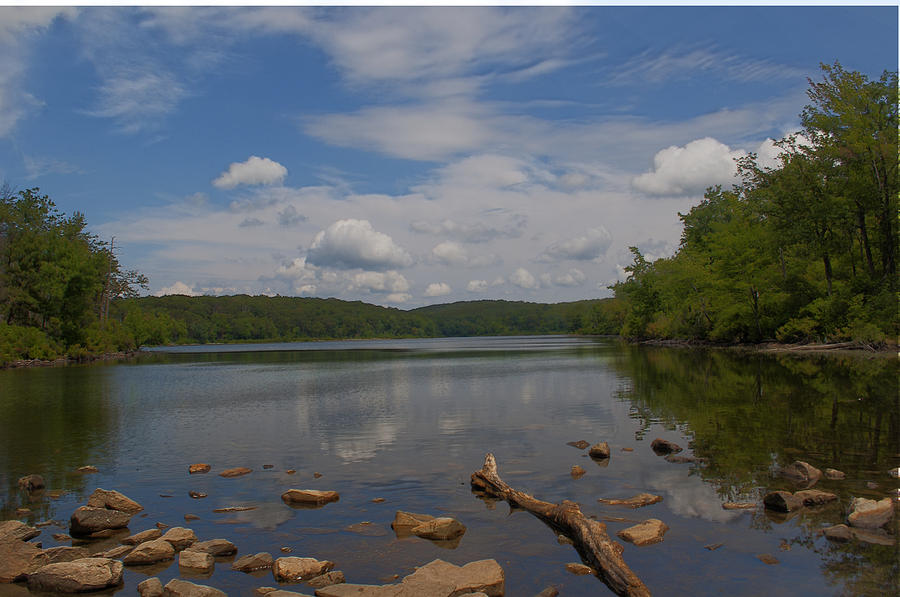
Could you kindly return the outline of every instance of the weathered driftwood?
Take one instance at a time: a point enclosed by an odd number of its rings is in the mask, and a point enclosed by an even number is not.
[[[585,516],[574,502],[565,500],[560,504],[553,504],[539,500],[530,495],[512,488],[499,477],[496,461],[492,453],[487,453],[482,469],[472,474],[471,480],[472,486],[486,493],[503,499],[513,506],[527,510],[552,527],[572,539],[580,555],[597,572],[597,576],[618,595],[634,597],[639,596],[649,596],[650,592],[642,582],[629,568],[622,558],[623,546],[610,539],[606,532],[606,525]]]

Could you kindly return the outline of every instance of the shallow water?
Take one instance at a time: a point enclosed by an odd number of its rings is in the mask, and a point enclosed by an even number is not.
[[[468,481],[488,452],[495,453],[503,480],[546,501],[575,500],[589,516],[662,519],[670,528],[662,543],[641,548],[625,543],[624,559],[656,595],[879,595],[897,593],[899,548],[865,543],[834,544],[817,535],[819,528],[843,522],[850,498],[896,496],[898,481],[887,474],[900,464],[900,413],[897,359],[866,356],[797,357],[627,345],[614,340],[565,337],[514,337],[207,346],[148,351],[133,361],[115,364],[0,371],[0,519],[18,518],[29,523],[67,519],[96,487],[121,491],[145,506],[128,527],[134,533],[159,523],[193,528],[201,540],[222,537],[236,543],[239,556],[264,551],[333,560],[351,583],[382,584],[438,557],[457,564],[494,557],[505,570],[508,596],[532,595],[553,584],[564,597],[611,593],[596,577],[570,575],[563,566],[580,558],[533,515],[474,497]],[[724,501],[759,501],[766,490],[794,489],[774,472],[797,459],[846,472],[845,481],[822,481],[815,487],[838,493],[841,502],[785,519],[762,511],[723,511]],[[397,538],[389,526],[397,510],[454,516],[469,528],[457,545],[442,545],[414,537]],[[184,577],[238,595],[250,595],[255,587],[277,585],[269,572],[250,575],[232,571],[222,558],[210,578]],[[278,497],[290,488],[338,490],[341,500],[318,509],[293,509]],[[134,594],[136,584],[152,575],[165,582],[180,575],[177,561],[147,569],[127,568],[121,594]],[[703,462],[675,464],[655,455],[648,446],[656,436],[676,442]],[[627,497],[644,491],[664,496],[663,502],[634,511],[601,504],[596,499]],[[603,466],[566,441],[608,441],[614,453]],[[16,479],[31,472],[43,475],[49,489],[32,501],[16,487]],[[250,475],[226,480],[216,473],[238,465],[254,469]],[[50,525],[37,540],[47,547],[63,544],[50,536],[67,530]],[[210,474],[188,475],[189,463],[210,462]],[[213,508],[255,505],[242,513],[213,513]],[[0,585],[0,595],[28,594],[24,587]],[[72,472],[89,463],[101,472],[85,475]],[[569,469],[578,463],[588,472],[574,480]],[[609,521],[610,534],[634,523]],[[763,564],[758,554],[775,555],[778,565]],[[207,493],[206,499],[191,499],[189,490]],[[101,551],[118,542],[90,546]],[[185,524],[185,513],[201,517]]]

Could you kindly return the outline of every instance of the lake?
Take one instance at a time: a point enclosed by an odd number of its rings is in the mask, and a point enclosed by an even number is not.
[[[46,525],[38,539],[46,547],[72,544],[50,536],[66,532],[67,519],[95,488],[116,489],[145,506],[128,527],[133,534],[161,523],[192,528],[200,539],[227,538],[238,546],[238,556],[259,552],[333,560],[351,583],[383,584],[437,558],[457,564],[493,557],[505,570],[507,596],[531,595],[554,585],[563,597],[612,594],[596,577],[570,575],[564,564],[580,561],[576,551],[530,513],[472,495],[469,479],[489,451],[496,456],[502,479],[544,501],[574,500],[585,513],[607,521],[609,535],[647,518],[659,518],[670,527],[662,543],[639,547],[624,542],[624,559],[655,595],[885,595],[898,590],[897,523],[881,544],[828,542],[818,530],[845,521],[851,497],[897,498],[898,481],[888,473],[900,464],[900,400],[897,357],[869,353],[807,356],[629,345],[614,339],[552,336],[332,342],[182,347],[149,350],[121,363],[0,371],[0,520],[16,518],[30,524],[57,519],[63,526]],[[768,490],[793,489],[776,471],[796,460],[845,472],[844,481],[821,480],[815,487],[838,494],[839,502],[785,518],[762,510],[724,511],[724,501],[759,501]],[[397,510],[455,517],[468,528],[456,546],[395,535],[389,526]],[[220,559],[211,577],[184,577],[235,595],[251,595],[254,587],[277,586],[270,572],[250,575],[230,570],[229,559]],[[337,490],[341,500],[317,509],[294,509],[281,502],[280,495],[289,488]],[[165,582],[179,576],[178,560],[148,569],[126,567],[123,596],[150,575]],[[660,503],[634,510],[601,504],[597,498],[624,498],[644,491],[664,497]],[[679,443],[696,462],[670,463],[649,448],[656,437]],[[567,441],[609,442],[612,458],[598,464]],[[48,490],[31,500],[15,486],[18,478],[33,472],[44,476]],[[222,478],[216,473],[240,465],[254,472],[238,478]],[[188,466],[199,461],[213,465],[208,475],[188,475]],[[0,596],[29,594],[22,586],[0,585]],[[218,514],[214,508],[254,505],[254,510]],[[73,472],[84,464],[98,467],[96,475]],[[587,470],[580,479],[569,474],[574,464]],[[775,556],[777,565],[762,563],[759,554]],[[119,543],[114,540],[91,547],[102,551]],[[208,494],[203,500],[189,497],[191,490]],[[299,584],[286,589],[313,593]],[[200,516],[186,524],[185,514]]]

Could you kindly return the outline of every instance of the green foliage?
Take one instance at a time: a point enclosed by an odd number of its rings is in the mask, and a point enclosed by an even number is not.
[[[803,137],[789,136],[776,143],[782,151],[778,168],[763,168],[752,155],[737,161],[744,183],[728,192],[718,187],[708,189],[703,201],[681,217],[683,229],[680,247],[673,257],[648,263],[635,247],[627,281],[614,285],[615,297],[626,304],[622,334],[627,336],[695,339],[719,342],[757,342],[772,339],[787,342],[849,340],[874,344],[896,339],[900,330],[896,285],[897,209],[897,74],[885,72],[877,82],[836,65],[822,65],[825,78],[821,83],[810,82],[810,105],[802,112]]]

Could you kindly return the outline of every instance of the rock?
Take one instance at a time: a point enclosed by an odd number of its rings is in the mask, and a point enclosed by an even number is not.
[[[779,564],[779,560],[773,556],[769,554],[758,554],[756,558],[768,565],[775,565]]]
[[[141,597],[162,597],[164,593],[164,589],[160,579],[153,577],[143,581],[137,585],[137,590],[140,596]]]
[[[391,525],[392,529],[396,531],[405,531],[410,532],[412,528],[419,526],[424,523],[434,519],[434,517],[424,514],[419,514],[401,511],[396,511],[395,518]]]
[[[7,539],[13,540],[26,541],[38,536],[41,532],[39,529],[27,525],[20,521],[12,520],[0,522],[0,541]]]
[[[836,542],[847,542],[851,540],[853,535],[851,529],[847,525],[841,524],[823,529],[822,532],[826,539]]]
[[[274,468],[274,465],[270,464],[264,464],[262,468],[268,470]]]
[[[213,509],[213,512],[218,513],[222,513],[237,512],[255,510],[258,506],[231,506],[218,508]]]
[[[148,541],[160,538],[162,535],[161,530],[153,528],[128,536],[120,542],[125,545],[136,545]]]
[[[173,579],[166,584],[163,593],[164,597],[227,597],[227,594],[217,589],[204,585],[195,584],[179,579]]]
[[[289,469],[284,472],[287,474],[292,475],[296,473],[297,471],[294,469]]]
[[[205,498],[209,495],[207,493],[196,491],[190,491],[188,496],[194,499],[200,499]]]
[[[161,530],[164,529],[169,528],[170,525],[161,522],[157,522],[155,525],[157,529]]]
[[[704,548],[710,551],[714,551],[718,549],[724,545],[723,543],[716,543],[714,544],[709,544],[704,546]]]
[[[191,521],[200,519],[200,517],[196,515],[188,513],[184,515],[184,520],[188,522]]]
[[[555,587],[549,586],[551,587],[547,587],[540,592],[534,597],[558,597],[559,591]]]
[[[87,506],[82,506],[75,510],[70,519],[70,535],[75,536],[87,536],[99,531],[126,528],[133,514],[126,512],[104,508]]]
[[[585,469],[578,465],[574,465],[571,469],[570,474],[574,479],[578,479],[582,477],[586,473]]]
[[[82,547],[59,546],[43,550],[44,555],[47,557],[48,563],[68,562],[79,559],[90,557],[90,553],[86,548]]]
[[[143,507],[135,501],[114,490],[106,490],[98,488],[92,493],[87,502],[87,506],[91,507],[102,508],[123,512],[134,513],[141,511]]]
[[[345,577],[343,572],[339,571],[331,571],[310,579],[305,583],[314,588],[320,588],[337,584],[345,583]]]
[[[211,469],[211,465],[204,463],[197,463],[189,465],[189,474],[203,474],[208,473]]]
[[[651,449],[658,455],[662,455],[681,452],[682,448],[673,442],[659,438],[655,438],[651,444]]]
[[[237,467],[235,468],[227,469],[221,472],[220,475],[221,477],[230,478],[242,476],[252,472],[252,469],[244,467]]]
[[[45,483],[43,478],[41,475],[31,474],[18,479],[18,486],[25,491],[30,492],[36,491],[45,488]]]
[[[598,499],[599,502],[610,505],[621,505],[633,508],[637,508],[657,503],[663,500],[662,496],[659,496],[647,493],[640,493],[630,498],[624,499],[608,499],[602,498]]]
[[[850,503],[850,508],[851,512],[848,517],[848,521],[851,526],[859,528],[874,529],[887,526],[893,518],[893,513],[894,507],[891,498],[885,498],[879,501],[871,500],[863,498],[853,498]]]
[[[322,473],[318,472],[314,472],[313,475],[316,479],[320,478],[324,475]]]
[[[294,489],[290,489],[281,495],[281,499],[288,504],[296,504],[320,506],[335,501],[339,500],[339,494],[335,491],[306,490]]]
[[[872,544],[891,546],[895,544],[894,538],[886,533],[883,529],[867,530],[868,529],[851,528],[852,536],[859,541]]]
[[[455,519],[450,517],[438,517],[427,521],[411,529],[411,533],[422,538],[434,540],[450,540],[461,536],[466,532],[466,527],[461,523]]]
[[[177,550],[181,550],[196,542],[197,538],[194,532],[190,529],[182,527],[174,527],[169,529],[166,533],[162,535],[161,539],[170,543]]]
[[[793,497],[801,499],[804,506],[816,506],[821,505],[838,500],[838,496],[832,493],[816,490],[809,489],[795,492]]]
[[[588,566],[581,563],[566,563],[565,568],[569,573],[577,575],[585,575],[594,574],[595,570]]]
[[[722,504],[722,508],[726,510],[743,510],[756,509],[757,504],[753,502],[727,502]]]
[[[582,450],[590,446],[590,443],[585,440],[579,440],[577,441],[573,441],[567,442],[567,445],[575,447]]]
[[[122,528],[120,529],[105,529],[91,533],[82,538],[95,539],[107,539],[117,537],[121,538],[121,536],[127,534],[127,529]]]
[[[23,517],[28,515],[33,511],[29,508],[23,507],[18,507],[20,508],[16,508],[15,513],[17,517]]]
[[[803,503],[802,499],[787,491],[775,491],[766,494],[763,500],[764,508],[781,512],[791,512],[803,508]]]
[[[808,487],[813,485],[821,478],[822,474],[820,470],[803,461],[796,461],[780,471],[781,476],[796,484],[804,487]]]
[[[458,596],[482,593],[490,597],[503,597],[505,578],[502,569],[495,560],[483,560],[472,562],[461,567],[437,559],[417,569],[399,583],[382,586],[371,585],[339,584],[316,589],[316,597],[443,597]]]
[[[247,572],[272,568],[274,562],[272,556],[266,552],[261,552],[256,554],[244,556],[238,559],[233,562],[231,568],[238,571]]]
[[[843,480],[846,476],[844,472],[831,468],[826,468],[824,471],[824,477],[829,480]]]
[[[374,503],[383,503],[387,500],[385,498],[381,497],[377,497],[370,500]]]
[[[283,553],[291,553],[293,552],[293,548],[286,546],[284,546],[280,548],[280,551]]]
[[[642,546],[657,543],[662,541],[665,534],[669,528],[666,524],[657,519],[649,519],[639,524],[617,532],[617,536],[638,546]]]
[[[24,579],[25,575],[29,574],[49,563],[48,558],[38,546],[18,539],[10,538],[4,539],[0,537],[0,583],[9,583],[19,579]]]
[[[122,545],[103,552],[96,555],[99,557],[104,557],[114,559],[121,559],[133,550],[135,546],[127,545]]]
[[[54,533],[53,535],[52,533],[52,538],[57,541],[62,542],[67,541],[71,541],[72,537],[70,535],[63,533]]]
[[[95,466],[91,465],[87,465],[76,468],[76,472],[82,474],[92,474],[99,473],[99,469]]]
[[[128,565],[144,565],[173,559],[175,556],[175,549],[172,544],[161,538],[144,542],[135,547],[130,553],[123,558],[123,562]]]
[[[273,575],[276,580],[280,582],[298,582],[316,577],[329,571],[334,567],[334,563],[326,560],[320,561],[313,558],[296,557],[290,556],[276,559],[273,564]]]
[[[212,572],[215,564],[215,560],[213,555],[209,553],[201,551],[196,551],[192,549],[187,549],[179,553],[178,564],[180,568],[186,568],[203,572]]]
[[[273,590],[268,591],[269,588],[265,588],[256,589],[255,592],[260,595],[275,597],[312,597],[307,594],[290,591],[280,589],[270,588]]]
[[[597,459],[605,459],[610,458],[610,454],[611,454],[609,446],[607,442],[599,442],[599,443],[592,445],[589,450],[589,457]]]
[[[65,593],[77,593],[101,590],[105,588],[117,586],[122,582],[123,572],[123,562],[106,558],[83,558],[75,561],[49,564],[42,567],[32,574],[28,575],[28,584],[30,589],[50,592]]]
[[[191,545],[190,549],[194,551],[199,551],[208,553],[214,556],[227,556],[237,553],[237,548],[233,543],[225,539],[212,539],[201,542],[197,542]]]
[[[664,457],[667,462],[681,464],[688,463],[692,463],[696,462],[696,458],[688,456],[672,454],[668,454]]]

